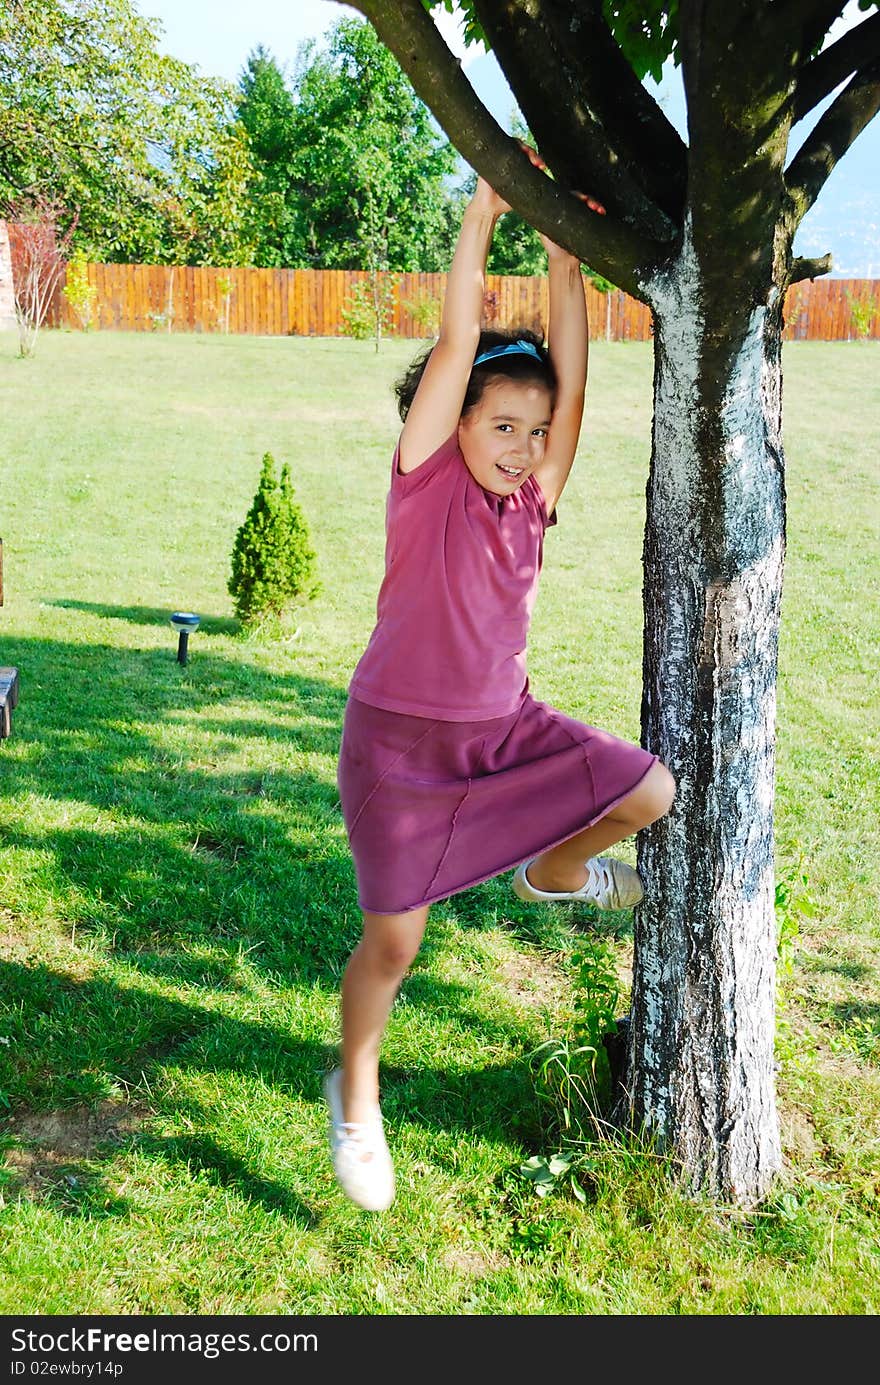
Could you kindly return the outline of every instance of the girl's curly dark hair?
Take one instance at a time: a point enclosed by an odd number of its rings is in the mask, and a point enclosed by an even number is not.
[[[519,352],[494,358],[472,369],[462,408],[462,417],[478,404],[488,380],[502,376],[516,381],[539,383],[550,390],[551,396],[555,398],[557,382],[555,373],[542,337],[527,327],[508,330],[482,330],[474,358],[495,346],[501,346],[520,340],[528,341],[537,348],[541,358],[540,363],[531,353]],[[394,386],[400,417],[405,421],[428,361],[434,349],[433,344],[415,359]]]

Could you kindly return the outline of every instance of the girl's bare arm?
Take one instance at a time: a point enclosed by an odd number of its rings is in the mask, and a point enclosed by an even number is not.
[[[588,363],[589,333],[583,279],[579,260],[541,236],[549,255],[549,315],[548,348],[557,379],[557,394],[543,459],[536,474],[544,494],[548,512],[551,514],[568,478],[577,448],[583,415]]]
[[[579,259],[555,247],[549,254],[549,312],[548,349],[557,379],[556,407],[583,407],[588,367],[589,333],[583,278]]]
[[[509,208],[483,179],[479,179],[473,198],[465,210],[453,260],[448,274],[439,335],[407,415],[400,439],[399,465],[402,472],[411,471],[436,451],[457,428],[479,338],[485,288],[485,267],[498,217]]]

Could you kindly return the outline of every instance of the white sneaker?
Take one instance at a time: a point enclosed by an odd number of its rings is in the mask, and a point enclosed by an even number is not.
[[[595,904],[599,909],[610,910],[632,907],[641,901],[644,893],[640,877],[634,868],[615,858],[600,856],[591,858],[586,862],[587,880],[577,891],[545,892],[534,886],[528,878],[527,871],[537,857],[533,858],[517,867],[512,883],[513,892],[521,899],[528,901],[579,900]]]
[[[395,1192],[394,1169],[384,1134],[381,1112],[377,1106],[374,1119],[361,1123],[344,1121],[341,1088],[342,1070],[336,1069],[324,1077],[324,1091],[330,1113],[329,1135],[333,1167],[339,1184],[350,1199],[366,1210],[377,1211],[386,1210],[393,1201]]]

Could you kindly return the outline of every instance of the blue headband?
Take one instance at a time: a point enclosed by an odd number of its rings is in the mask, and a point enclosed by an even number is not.
[[[533,356],[543,364],[543,359],[534,344],[524,339],[518,339],[517,341],[504,345],[491,348],[477,357],[474,362],[475,367],[488,360],[509,354],[518,353],[527,353]]]

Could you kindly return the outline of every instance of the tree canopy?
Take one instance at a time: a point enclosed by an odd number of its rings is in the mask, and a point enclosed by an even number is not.
[[[772,246],[782,253],[834,167],[880,106],[880,15],[864,21],[822,50],[830,27],[845,9],[845,0],[806,0],[800,4],[753,5],[646,0],[505,0],[461,0],[466,36],[483,39],[495,54],[556,183],[530,167],[480,103],[426,11],[456,8],[452,0],[414,0],[393,6],[381,0],[354,0],[413,78],[417,89],[468,163],[493,177],[498,190],[529,222],[640,298],[654,271],[675,252],[688,212],[693,233],[701,234],[700,208],[714,195],[732,233],[724,248],[729,268],[759,278],[766,273]],[[647,71],[657,75],[666,56],[683,65],[690,140],[686,145],[641,81]],[[793,124],[843,83],[847,82],[786,166],[788,136]],[[567,192],[574,187],[594,193],[608,210],[604,218],[593,217]],[[788,282],[824,272],[827,260],[794,260]],[[877,0],[858,0],[863,10],[877,9]],[[702,80],[711,70],[714,86]]]
[[[249,54],[236,85],[202,77],[196,68],[159,52],[160,24],[137,13],[133,0],[11,0],[0,8],[0,213],[16,219],[36,200],[65,208],[70,222],[77,219],[73,246],[93,260],[134,262],[443,271],[450,262],[461,211],[476,176],[462,180],[458,156],[395,59],[368,23],[347,17],[333,24],[322,43],[301,44],[292,78],[261,44]],[[538,235],[526,221],[512,214],[498,230],[489,267],[493,273],[541,273],[545,262]]]
[[[248,190],[248,226],[256,263],[263,265],[363,268],[380,265],[393,270],[442,271],[448,267],[464,201],[472,194],[476,174],[457,180],[459,161],[388,49],[377,41],[372,25],[345,18],[331,27],[321,48],[313,41],[301,46],[290,83],[276,60],[262,46],[252,51],[239,81],[238,118],[247,132],[254,171]],[[488,272],[503,274],[536,274],[544,272],[545,254],[535,230],[514,214],[497,227]],[[528,138],[527,128],[518,124],[510,133]]]
[[[24,198],[38,194],[61,201],[79,215],[76,244],[95,259],[167,262],[171,260],[241,262],[249,257],[239,231],[248,160],[243,133],[232,118],[228,85],[200,77],[193,68],[159,52],[157,22],[141,17],[128,0],[11,0],[0,8],[0,202],[8,211]]]
[[[330,30],[326,49],[318,49],[314,41],[301,45],[290,90],[276,62],[261,49],[251,55],[241,81],[238,115],[248,132],[255,173],[250,186],[250,224],[256,239],[256,263],[331,268],[364,268],[371,252],[385,268],[400,270],[440,270],[451,254],[455,200],[449,182],[457,166],[455,151],[438,131],[394,58],[376,37],[372,27],[358,20],[342,19]],[[373,226],[369,252],[365,240],[367,223]]]
[[[271,54],[261,45],[252,51],[240,76],[236,100],[237,117],[247,136],[250,164],[244,214],[254,264],[266,267],[278,265],[297,266],[301,256],[301,241],[294,175],[296,107],[283,72]]]

